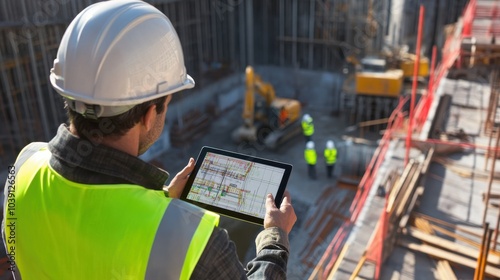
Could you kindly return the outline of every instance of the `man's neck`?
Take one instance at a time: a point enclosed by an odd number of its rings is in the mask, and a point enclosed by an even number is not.
[[[93,142],[104,145],[129,154],[133,156],[138,156],[139,139],[137,131],[134,127],[128,131],[125,135],[121,136],[103,137],[99,139],[88,139]],[[79,134],[73,124],[70,124],[69,131],[74,135],[81,138]]]

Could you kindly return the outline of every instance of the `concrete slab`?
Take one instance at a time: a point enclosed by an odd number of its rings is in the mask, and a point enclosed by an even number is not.
[[[486,146],[488,137],[482,133],[482,126],[484,122],[489,96],[489,85],[485,83],[477,83],[461,80],[446,80],[442,82],[436,101],[441,95],[448,94],[452,95],[452,102],[447,115],[444,132],[454,132],[461,129],[470,136],[472,143],[465,147],[462,152],[441,156],[447,161],[445,166],[440,160],[432,163],[421,183],[426,187],[418,207],[415,211],[481,234],[482,218],[484,207],[481,194],[486,191],[488,175],[485,171],[484,149],[474,149],[469,146],[476,144]],[[361,215],[348,240],[349,249],[333,279],[348,279],[356,266],[368,244],[374,229],[383,207],[379,197],[371,193]],[[440,279],[436,271],[436,263],[427,255],[396,246],[382,268],[381,279]],[[402,173],[405,148],[404,141],[394,139],[376,180],[380,182],[392,170],[398,170]],[[452,265],[458,279],[472,279],[474,273],[473,269]],[[375,265],[367,261],[358,275],[361,279],[368,279],[373,278]],[[491,227],[495,226],[498,210],[494,209],[488,211],[487,220]],[[427,124],[421,134],[413,137],[425,141],[429,126]],[[409,158],[417,158],[423,153],[413,147]],[[432,107],[428,123],[432,121],[437,106]],[[493,185],[493,190],[500,188],[497,180]],[[464,243],[459,240],[453,240],[458,243]]]
[[[447,160],[451,160],[452,164],[446,166],[436,162],[432,163],[424,179],[425,190],[416,211],[472,231],[482,234],[482,222],[484,207],[481,194],[486,191],[487,185],[484,169],[485,165],[484,150],[467,148],[462,152],[444,156]],[[485,116],[489,94],[489,85],[459,80],[444,80],[441,94],[452,94],[452,101],[445,127],[445,132],[451,132],[462,129],[471,136],[472,144],[486,145],[488,137],[482,133],[482,127]],[[382,279],[440,279],[436,272],[436,263],[427,255],[410,251],[397,246],[383,267]],[[473,269],[452,265],[458,279],[473,279]],[[496,224],[498,209],[490,209],[487,215],[487,221],[492,229]],[[494,182],[494,188],[498,189],[498,182]],[[460,243],[459,239],[453,241]]]

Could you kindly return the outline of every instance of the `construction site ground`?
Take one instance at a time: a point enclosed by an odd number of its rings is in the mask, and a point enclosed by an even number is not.
[[[315,132],[312,138],[315,142],[318,154],[317,175],[317,180],[312,180],[308,177],[306,164],[304,158],[305,138],[301,135],[281,146],[277,150],[271,151],[258,144],[235,144],[231,138],[231,132],[242,124],[241,114],[242,110],[241,106],[235,106],[220,114],[212,123],[206,135],[179,148],[171,148],[154,160],[173,175],[186,165],[189,157],[196,157],[202,146],[211,146],[238,152],[245,153],[293,164],[293,170],[287,188],[291,194],[292,200],[298,219],[290,235],[291,247],[291,255],[288,266],[289,272],[288,279],[303,279],[320,257],[321,244],[313,244],[314,238],[319,238],[313,230],[317,231],[317,227],[325,226],[327,221],[318,221],[316,225],[311,225],[311,215],[322,201],[333,206],[338,205],[343,201],[343,207],[348,207],[349,199],[344,201],[344,197],[353,197],[355,189],[344,189],[337,187],[336,180],[341,173],[340,166],[334,170],[335,178],[328,179],[322,155],[327,140],[332,139],[336,141],[339,152],[338,163],[345,160],[346,156],[341,139],[342,133],[348,124],[341,116],[332,116],[332,108],[325,105],[325,95],[328,99],[327,93],[322,95],[311,96],[303,109],[303,113],[308,113],[314,118]],[[245,262],[255,256],[255,250],[254,239],[262,227],[227,218],[223,218],[220,225],[227,228],[231,237],[237,244],[240,259]],[[323,233],[323,242],[328,242],[328,236]],[[308,266],[303,263],[304,257],[307,257]]]
[[[491,131],[484,130],[491,91],[491,86],[487,80],[481,79],[474,81],[443,79],[437,93],[438,97],[446,95],[451,95],[451,104],[447,111],[430,114],[432,118],[438,114],[445,114],[445,121],[443,125],[443,132],[453,135],[463,129],[468,139],[459,141],[450,137],[444,140],[466,145],[447,145],[446,150],[441,154],[435,153],[423,182],[425,190],[415,211],[449,223],[456,226],[454,231],[457,235],[457,239],[447,238],[457,243],[462,243],[459,239],[461,232],[468,231],[477,234],[476,242],[480,243],[483,232],[483,217],[486,205],[483,197],[488,191],[489,185],[492,194],[500,192],[497,169],[493,163],[493,154],[484,148],[496,144],[490,141]],[[436,267],[437,261],[424,254],[416,253],[396,247],[395,253],[391,257],[384,272],[389,277],[399,279],[442,279],[443,277],[436,274]],[[498,228],[498,206],[498,199],[491,199],[488,208],[484,221],[489,224],[490,229]],[[474,268],[468,268],[451,264],[458,279],[472,279],[474,275]],[[499,278],[500,274],[497,263],[493,272],[490,277]],[[394,157],[390,164],[396,165],[398,160]],[[492,239],[493,245],[498,243]],[[399,150],[403,149],[399,144]]]
[[[291,253],[288,268],[288,279],[307,279],[322,256],[339,226],[349,219],[348,210],[356,191],[356,184],[339,184],[338,179],[343,176],[341,165],[348,165],[351,158],[355,160],[360,149],[365,149],[365,145],[354,145],[344,139],[350,123],[345,115],[333,116],[331,107],[325,105],[324,99],[327,94],[310,97],[302,112],[311,114],[314,119],[316,148],[319,154],[317,169],[317,180],[309,180],[303,156],[305,141],[300,136],[282,146],[277,150],[271,151],[258,145],[237,145],[231,139],[231,132],[241,124],[241,106],[234,106],[220,113],[204,136],[179,148],[171,148],[154,160],[173,175],[185,165],[189,157],[196,157],[202,146],[212,146],[290,163],[294,166],[288,185],[298,220],[290,235]],[[484,208],[482,197],[487,187],[487,175],[484,150],[468,148],[436,157],[430,165],[425,178],[425,189],[415,211],[482,234],[482,216]],[[428,124],[432,122],[440,95],[453,94],[452,104],[446,114],[445,131],[454,132],[463,129],[470,137],[472,144],[488,146],[489,136],[482,133],[481,129],[488,100],[490,87],[488,83],[478,83],[460,80],[444,80],[430,114]],[[376,195],[376,188],[372,188],[365,207],[348,240],[349,248],[333,279],[348,279],[354,270],[374,231],[384,205],[384,199]],[[383,268],[381,279],[443,279],[436,273],[436,262],[427,255],[407,249],[396,244]],[[236,242],[241,261],[245,263],[255,256],[254,239],[261,227],[223,217],[221,226],[227,228],[232,239]],[[374,185],[381,184],[391,170],[403,173],[405,146],[404,140],[394,138]],[[339,150],[339,162],[333,179],[328,179],[321,154],[327,139],[335,139]],[[475,269],[452,265],[458,279],[471,279]],[[374,266],[367,263],[358,275],[364,279],[373,278]],[[426,153],[413,148],[409,157],[421,160]],[[489,211],[488,220],[493,228],[496,224],[496,211]],[[426,139],[423,131],[414,138]],[[493,192],[499,189],[498,184],[493,183]],[[408,238],[401,234],[396,240]]]
[[[456,240],[441,234],[435,234],[458,244],[463,244],[459,238],[459,229],[464,229],[477,234],[476,242],[481,243],[480,237],[483,233],[482,222],[485,204],[482,196],[487,192],[491,157],[488,164],[485,159],[486,152],[484,147],[488,146],[490,137],[483,130],[490,93],[490,84],[460,80],[444,79],[441,83],[433,109],[436,110],[439,97],[443,95],[451,95],[451,106],[445,111],[430,111],[428,123],[432,122],[436,114],[443,114],[445,121],[442,131],[452,135],[461,129],[468,135],[468,141],[455,141],[458,145],[447,145],[439,147],[435,144],[420,145],[423,149],[411,149],[410,159],[422,160],[429,148],[446,149],[435,153],[427,171],[420,183],[424,191],[414,208],[412,218],[420,213],[424,216],[435,218],[455,226],[451,231],[457,234]],[[405,234],[403,229],[399,229],[393,247],[384,243],[384,249],[390,254],[381,271],[381,279],[447,279],[438,273],[438,258],[432,258],[428,255],[408,249],[397,244],[421,243]],[[358,221],[348,242],[350,248],[334,278],[348,280],[366,248],[384,206],[384,200],[373,194],[365,206],[364,214]],[[399,173],[403,172],[405,148],[405,140],[394,139],[378,175],[380,184],[390,171],[399,169]],[[467,267],[450,263],[457,279],[473,279],[475,267]],[[364,279],[373,278],[374,264],[365,265],[358,275]],[[490,224],[490,228],[497,226],[497,208],[490,208],[486,220]],[[416,139],[426,140],[429,129],[428,125],[419,135],[414,135]],[[497,193],[500,188],[498,181],[493,181],[491,193]],[[407,228],[416,226],[409,222]],[[498,273],[498,266],[494,272]],[[477,148],[471,147],[477,144]]]
[[[155,1],[168,15],[188,48],[186,67],[197,82],[195,89],[175,94],[167,115],[167,120],[162,137],[141,157],[170,172],[171,178],[186,165],[190,157],[196,158],[202,146],[210,146],[285,162],[294,165],[288,187],[298,219],[290,235],[291,249],[288,265],[288,279],[500,279],[500,254],[496,249],[500,219],[500,178],[490,146],[498,148],[499,123],[500,72],[498,68],[498,12],[500,0],[390,1],[274,1],[272,5],[265,1],[241,1],[221,11],[219,5],[201,1]],[[22,146],[31,141],[48,141],[65,115],[59,98],[47,83],[51,61],[55,56],[63,26],[84,6],[82,1],[70,1],[42,7],[35,1],[22,1],[22,9],[13,1],[6,1],[3,21],[4,45],[1,49],[4,114],[0,120],[0,127],[8,129],[1,135],[0,156],[11,163]],[[462,79],[441,79],[424,126],[413,134],[412,148],[406,164],[407,111],[402,126],[394,130],[372,184],[359,184],[373,156],[385,142],[380,140],[385,132],[386,109],[395,104],[378,96],[364,96],[358,99],[356,93],[341,94],[349,67],[344,64],[344,56],[357,51],[380,51],[382,45],[414,44],[417,40],[418,7],[423,3],[425,7],[423,49],[416,48],[416,53],[429,52],[433,44],[439,47],[437,78],[454,66]],[[271,151],[260,144],[235,144],[230,134],[243,123],[241,115],[245,88],[243,66],[251,63],[258,74],[275,88],[277,97],[297,99],[303,106],[301,113],[313,116],[315,127],[314,139],[318,153],[317,180],[309,179],[304,158],[305,139],[301,135]],[[255,256],[254,239],[263,227],[223,217],[220,226],[226,228],[236,244],[240,260],[245,264]],[[327,140],[334,140],[339,152],[333,179],[327,178],[322,153]],[[491,242],[494,246],[487,258],[480,253],[482,240],[486,235],[484,221],[495,232]],[[0,253],[0,279],[11,279],[4,251]],[[31,22],[41,11],[50,7],[55,10],[43,25]],[[380,27],[374,36],[364,36],[365,17]],[[384,209],[389,209],[384,231],[377,231]],[[378,278],[376,259],[382,248],[384,261]],[[478,259],[485,259],[485,277],[478,276]],[[351,205],[353,201],[361,201],[362,210],[353,215]],[[375,125],[360,131],[360,122],[375,121]],[[418,94],[424,93],[428,79],[421,79]],[[357,200],[356,194],[368,190],[367,199]],[[5,168],[0,171],[0,180],[6,180],[7,172]],[[58,98],[47,98],[45,87]],[[372,2],[375,10],[367,9],[365,4]],[[439,106],[441,98],[447,99],[446,106]],[[483,64],[482,73],[473,68]],[[470,9],[461,12],[466,1]],[[333,41],[342,42],[338,50]],[[462,19],[450,26],[460,14]],[[441,37],[448,42],[442,46]]]
[[[332,104],[333,94],[312,94],[304,91],[295,96],[303,105],[303,113],[308,113],[314,118],[315,132],[313,136],[318,154],[317,179],[312,181],[308,176],[304,155],[305,139],[300,135],[275,150],[269,150],[258,144],[237,144],[232,141],[231,134],[241,123],[242,102],[237,100],[217,113],[201,136],[168,149],[151,161],[171,173],[171,178],[187,164],[189,157],[196,158],[202,146],[211,146],[294,164],[288,187],[298,219],[290,235],[291,251],[288,267],[288,279],[308,279],[321,259],[341,225],[349,220],[349,209],[357,190],[357,185],[376,148],[380,131],[365,132],[362,140],[360,130],[354,129],[350,115],[341,112],[336,114]],[[446,154],[435,154],[420,185],[425,187],[413,211],[453,224],[456,228],[450,230],[457,233],[461,228],[477,233],[477,243],[481,242],[483,213],[484,209],[483,194],[487,191],[491,159],[486,163],[486,151],[490,138],[483,130],[490,91],[490,83],[443,79],[426,124],[420,133],[413,137],[425,142],[435,115],[443,115],[444,122],[441,130],[449,135],[461,130],[470,138],[466,145],[447,146]],[[346,241],[348,249],[336,265],[336,272],[331,279],[349,279],[363,255],[375,230],[384,206],[384,198],[377,195],[377,186],[382,185],[391,172],[404,173],[405,131],[395,134],[362,211]],[[448,279],[439,274],[439,263],[428,255],[408,248],[408,244],[421,244],[399,228],[392,246],[384,245],[390,254],[383,266],[380,279]],[[255,256],[254,239],[263,227],[223,217],[220,225],[227,229],[231,237],[236,243],[240,259],[244,264]],[[322,152],[326,142],[331,139],[335,141],[339,153],[333,179],[327,178]],[[457,279],[473,279],[474,268],[449,263]],[[361,279],[373,279],[375,265],[367,261],[358,274]],[[236,74],[236,83],[223,91],[234,91],[233,95],[242,98],[244,88],[241,78]],[[437,112],[439,96],[451,94],[451,104],[445,111]],[[422,162],[430,145],[423,150],[411,148],[410,159]],[[168,109],[166,134],[173,124],[168,118],[178,114],[179,106],[174,103]],[[492,228],[496,227],[498,208],[491,207],[488,213],[487,220]],[[436,236],[464,245],[462,241],[438,233]],[[493,180],[492,193],[500,193],[499,181]],[[288,94],[292,91],[277,86],[276,90],[278,95]],[[285,69],[281,79],[286,80],[289,76]],[[492,199],[490,205],[498,205],[498,198]],[[319,86],[312,89],[313,93],[323,89]],[[408,224],[407,229],[414,227],[412,219]],[[275,76],[280,69],[271,68]],[[498,263],[493,271],[498,273]],[[1,279],[9,279],[6,273]],[[500,177],[495,173],[494,180]]]

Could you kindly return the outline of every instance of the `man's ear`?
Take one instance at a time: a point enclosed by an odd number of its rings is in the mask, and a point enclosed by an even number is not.
[[[156,109],[156,104],[155,106],[154,104],[150,106],[147,111],[143,116],[141,120],[142,124],[146,130],[147,131],[151,130],[155,122],[156,114],[157,116]]]

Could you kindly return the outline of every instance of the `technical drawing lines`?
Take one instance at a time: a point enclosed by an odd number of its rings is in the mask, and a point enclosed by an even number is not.
[[[207,153],[207,154],[193,183],[193,187],[188,195],[188,199],[259,217],[264,217],[265,211],[265,206],[264,204],[267,193],[276,193],[284,173],[283,169],[244,160],[232,158],[226,156]]]

